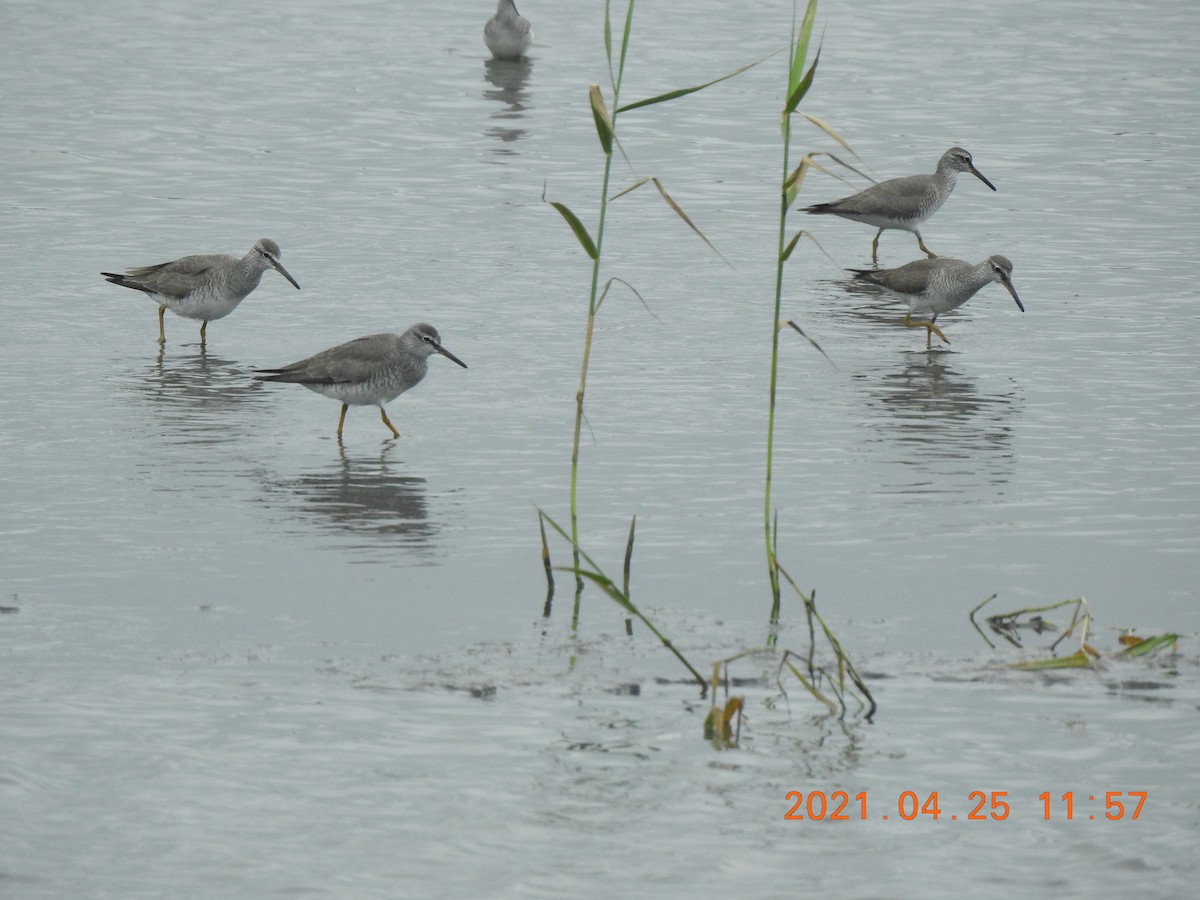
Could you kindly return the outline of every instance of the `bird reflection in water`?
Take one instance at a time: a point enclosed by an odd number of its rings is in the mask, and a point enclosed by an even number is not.
[[[157,417],[162,424],[161,432],[188,443],[223,443],[238,439],[248,433],[255,420],[253,416],[231,414],[234,409],[249,404],[267,404],[270,399],[260,385],[251,379],[252,367],[231,359],[205,352],[202,344],[198,353],[167,357],[161,344],[153,364],[128,374],[126,383],[130,391],[140,394],[155,404]]]
[[[326,468],[268,482],[266,487],[271,499],[298,517],[303,523],[359,539],[370,538],[371,542],[351,544],[353,548],[379,553],[378,561],[393,560],[398,545],[418,550],[430,550],[441,525],[429,519],[425,478],[398,473],[389,457],[396,449],[393,443],[381,448],[378,458],[348,455],[340,444],[338,458]]]
[[[517,121],[523,118],[529,106],[529,93],[526,86],[533,64],[527,57],[515,60],[490,59],[484,60],[484,79],[492,87],[484,89],[483,98],[494,101],[502,106],[490,114],[490,118],[498,123],[485,131],[486,135],[497,138],[503,144],[509,144],[519,139],[526,133],[525,129],[517,126]],[[496,149],[497,153],[512,154],[514,150],[505,147]]]
[[[1012,445],[1016,392],[986,394],[979,391],[975,380],[943,363],[944,354],[927,350],[895,373],[871,376],[869,405],[884,414],[867,420],[883,434],[888,451],[906,468],[905,484],[892,486],[899,491],[970,491],[981,477],[994,484],[1007,483],[1015,468],[1015,452]]]

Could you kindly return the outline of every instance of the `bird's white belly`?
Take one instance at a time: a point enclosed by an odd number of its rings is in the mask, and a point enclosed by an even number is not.
[[[895,296],[908,306],[910,315],[918,315],[931,316],[945,310],[939,309],[940,305],[931,298],[923,295],[902,294],[893,292]]]
[[[310,390],[348,405],[370,405],[381,406],[399,396],[405,388],[390,382],[372,382],[349,384],[303,384]]]
[[[212,321],[229,315],[240,303],[243,298],[238,298],[189,295],[183,298],[174,298],[152,293],[151,297],[159,304],[167,308],[177,315],[194,320]]]
[[[496,55],[502,57],[513,57],[523,55],[528,48],[530,43],[528,34],[521,34],[511,31],[503,31],[490,34],[489,48]]]

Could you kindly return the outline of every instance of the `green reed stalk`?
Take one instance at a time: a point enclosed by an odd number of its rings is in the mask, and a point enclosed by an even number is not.
[[[616,60],[614,65],[610,0],[605,0],[604,41],[612,90],[611,107],[606,103],[599,86],[594,84],[589,87],[589,102],[605,159],[600,195],[598,216],[594,239],[580,219],[565,204],[555,201],[546,201],[560,213],[592,261],[587,319],[577,392],[570,475],[570,533],[574,549],[574,570],[579,571],[578,530],[578,476],[581,438],[589,364],[597,314],[611,284],[618,280],[641,300],[641,295],[629,284],[617,278],[611,278],[601,287],[600,274],[604,233],[609,203],[647,184],[652,184],[673,212],[712,249],[716,249],[668,192],[660,179],[650,176],[641,178],[619,192],[610,194],[614,146],[620,147],[616,137],[616,122],[619,114],[686,96],[737,75],[762,61],[752,63],[706,83],[678,89],[621,106],[619,102],[624,67],[629,46],[635,1],[628,2]],[[576,576],[576,617],[584,580]]]
[[[780,123],[783,146],[774,309],[770,360],[764,513],[765,547],[772,595],[771,622],[777,625],[781,603],[780,581],[776,554],[777,538],[777,525],[773,525],[772,502],[773,446],[777,389],[779,334],[784,324],[781,320],[784,266],[794,244],[786,243],[787,214],[797,186],[791,172],[790,159],[791,117],[812,83],[820,53],[806,74],[803,68],[816,14],[817,0],[809,0],[798,31],[795,24],[796,6],[793,2],[793,19],[789,51],[789,73],[785,103]]]
[[[605,159],[600,195],[589,297],[588,311],[576,404],[571,461],[569,503],[571,536],[575,569],[579,570],[579,556],[577,490],[580,443],[588,371],[599,296],[601,257],[613,159],[613,148],[620,90],[631,30],[635,1],[629,0],[624,25],[617,68],[613,72],[610,3],[605,1],[604,38],[612,88],[612,113],[608,114],[598,87],[593,85],[588,93]],[[583,586],[582,578],[576,575],[576,615],[578,611],[578,598]]]

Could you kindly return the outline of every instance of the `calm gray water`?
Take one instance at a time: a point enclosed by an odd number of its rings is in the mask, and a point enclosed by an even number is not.
[[[87,6],[9,1],[0,10],[4,284],[0,336],[0,704],[0,897],[426,897],[963,896],[1187,896],[1195,882],[1200,524],[1200,300],[1193,275],[1200,172],[1196,4],[958,3],[824,3],[822,67],[804,108],[836,126],[879,178],[930,170],[947,146],[963,144],[999,192],[967,177],[922,234],[943,255],[1011,257],[1025,314],[995,285],[939,321],[952,343],[927,352],[895,302],[849,289],[839,269],[869,262],[870,227],[801,216],[837,264],[803,244],[790,263],[784,309],[834,360],[785,333],[781,361],[774,492],[783,565],[819,596],[825,616],[871,680],[881,710],[874,724],[820,720],[793,690],[790,710],[768,683],[749,685],[743,748],[719,754],[698,737],[705,709],[676,664],[591,591],[573,635],[565,582],[547,620],[535,508],[566,520],[570,435],[590,267],[541,191],[593,221],[601,163],[585,89],[606,79],[597,3],[522,3],[538,34],[532,61],[511,67],[486,63],[480,30],[494,5],[432,4],[418,12],[381,2],[203,5],[112,0]],[[633,596],[700,667],[763,641],[768,603],[761,520],[782,58],[705,92],[623,117],[618,185],[657,175],[733,265],[722,263],[646,188],[611,205],[606,270],[636,286],[649,308],[618,287],[605,302],[595,340],[580,484],[581,531],[588,551],[617,574],[630,515],[638,516]],[[785,44],[789,5],[700,3],[640,5],[623,100],[703,82]],[[468,371],[434,358],[427,382],[389,407],[403,439],[392,443],[374,411],[353,409],[338,447],[335,403],[294,386],[258,385],[249,375],[354,337],[430,320]],[[1095,616],[1094,645],[1111,652],[1120,628],[1184,633],[1180,656],[1042,677],[1015,673],[969,629],[966,611],[992,593],[996,612],[1086,595]],[[232,316],[212,324],[202,353],[195,323],[170,316],[160,350],[153,304],[97,274],[195,252],[243,253],[261,235],[277,239],[300,292],[272,273]],[[785,822],[790,790],[867,792],[868,821]],[[905,790],[941,798],[940,821],[880,818]],[[967,823],[971,791],[1009,791],[1009,819]],[[1106,791],[1148,791],[1139,821],[1103,819]],[[895,266],[918,256],[912,236],[886,233],[880,262]],[[803,201],[831,200],[861,186],[811,174]],[[1044,818],[1038,795],[1076,793],[1076,819]],[[807,635],[793,603],[780,642],[800,650]],[[801,125],[792,152],[838,148]],[[745,662],[743,676],[771,674],[768,663]]]

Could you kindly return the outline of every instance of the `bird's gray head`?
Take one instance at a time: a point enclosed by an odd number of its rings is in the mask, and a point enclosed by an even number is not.
[[[254,246],[254,249],[265,256],[269,256],[278,259],[281,255],[280,247],[275,241],[269,238],[260,238]]]
[[[995,185],[981,173],[973,164],[973,158],[969,151],[961,147],[955,146],[946,151],[939,162],[939,168],[947,167],[954,172],[969,172],[973,174],[995,192]]]
[[[277,271],[297,289],[301,288],[296,281],[284,268],[280,262],[281,252],[279,246],[274,240],[267,238],[260,238],[255,244],[253,249],[265,262],[263,269],[270,267]]]
[[[987,260],[992,272],[993,279],[1003,285],[1014,299],[1019,309],[1024,313],[1025,310],[1012,282],[1013,265],[1010,260],[1001,255],[992,255]]]
[[[410,327],[403,336],[404,340],[418,353],[424,358],[436,353],[442,355],[466,369],[466,364],[442,347],[439,333],[435,327],[426,323],[419,323]]]
[[[997,254],[989,257],[988,261],[995,270],[1004,272],[1010,276],[1013,270],[1013,265],[1011,261],[1002,255]]]

